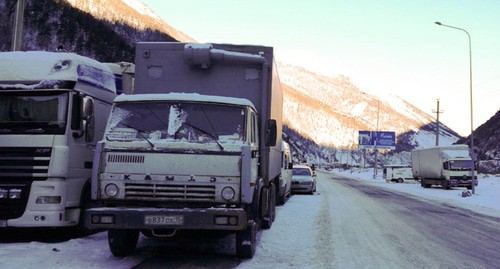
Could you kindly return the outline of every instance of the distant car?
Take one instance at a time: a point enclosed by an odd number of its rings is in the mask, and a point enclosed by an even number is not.
[[[294,165],[292,171],[292,193],[308,193],[313,194],[316,190],[316,176],[310,167],[306,165]]]

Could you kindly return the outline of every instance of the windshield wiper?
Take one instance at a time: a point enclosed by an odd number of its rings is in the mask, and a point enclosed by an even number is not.
[[[144,134],[145,133],[149,133],[145,131],[144,131],[129,125],[125,123],[119,123],[122,125],[128,128],[130,128],[137,131],[141,136],[143,138],[149,143],[152,148],[156,147],[155,146]]]
[[[193,125],[186,121],[186,122],[183,123],[202,133],[206,134],[220,147],[221,151],[224,151],[224,148],[213,134],[200,128]]]
[[[30,129],[26,130],[26,133],[44,133],[45,131],[44,129],[40,128],[36,128],[34,129]]]
[[[201,109],[206,119],[213,131],[217,134],[217,130],[215,129],[213,124],[207,114],[204,108],[205,107],[201,107]],[[209,135],[213,138],[216,143],[218,144],[222,151],[224,151],[224,150],[223,146],[219,143],[215,136],[210,133]],[[207,131],[206,133],[208,134]],[[204,131],[203,129],[202,131]]]

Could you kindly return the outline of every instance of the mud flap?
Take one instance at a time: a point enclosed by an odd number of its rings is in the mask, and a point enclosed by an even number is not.
[[[255,253],[256,249],[256,243],[257,225],[253,220],[249,220],[247,226],[246,230],[238,231],[236,234],[236,253],[237,257],[244,259],[248,259],[253,257]]]

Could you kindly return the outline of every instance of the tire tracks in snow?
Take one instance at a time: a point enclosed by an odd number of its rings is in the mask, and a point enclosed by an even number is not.
[[[316,193],[316,195],[321,195],[321,205],[318,214],[315,218],[315,227],[316,232],[315,237],[315,241],[316,259],[320,264],[322,268],[332,268],[334,259],[333,254],[333,233],[331,217],[330,210],[330,198],[328,192],[322,192],[322,191],[324,187],[318,179],[318,190],[321,191]]]

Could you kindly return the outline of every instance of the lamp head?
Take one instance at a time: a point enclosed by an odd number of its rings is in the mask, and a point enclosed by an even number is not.
[[[442,24],[441,22],[435,22],[435,24],[439,25],[443,25]]]

